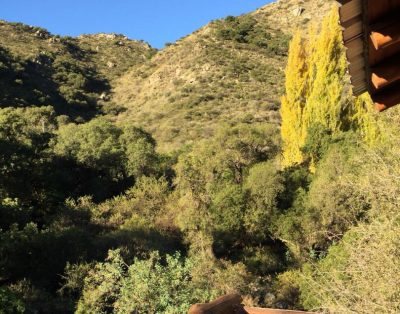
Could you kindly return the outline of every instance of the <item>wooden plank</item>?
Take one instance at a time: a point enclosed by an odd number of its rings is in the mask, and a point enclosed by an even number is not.
[[[361,70],[352,75],[351,80],[352,84],[358,84],[358,83],[366,81],[366,75],[365,71],[361,71]]]
[[[372,68],[371,69],[371,80],[374,87],[378,90],[391,84],[395,82],[400,79],[400,55],[393,58],[386,60],[382,63]]]
[[[342,5],[343,5],[349,2],[354,1],[352,0],[338,0],[338,2]]]
[[[299,311],[286,310],[276,309],[266,309],[250,307],[244,307],[245,313],[250,314],[308,314],[315,314],[315,313]]]
[[[359,96],[368,91],[367,83],[366,82],[362,82],[356,85],[353,85],[353,92],[354,96]]]
[[[232,294],[221,297],[214,301],[209,303],[192,305],[189,310],[188,314],[230,314],[235,313],[235,309],[241,305],[242,299],[240,295],[236,294]]]
[[[368,87],[365,73],[366,67],[364,55],[364,38],[363,11],[363,4],[364,0],[339,1],[342,5],[339,9],[340,21],[343,28],[343,39],[346,49],[347,47],[346,55],[349,62],[349,72],[353,89],[353,93],[357,96],[367,91]]]
[[[361,70],[365,70],[365,59],[363,55],[358,55],[358,56],[351,60],[349,60],[349,70],[350,74]]]
[[[377,50],[385,48],[391,45],[394,45],[400,43],[400,19],[399,21],[400,11],[396,16],[392,16],[391,18],[386,20],[370,26],[371,33],[370,36],[375,49]]]
[[[265,309],[253,307],[245,307],[241,304],[242,300],[241,296],[237,294],[232,294],[221,297],[214,301],[209,303],[201,304],[196,304],[190,307],[188,314],[306,314],[310,312],[295,311],[276,309]]]
[[[375,108],[379,111],[383,111],[389,108],[397,105],[400,104],[400,82],[392,87],[372,96],[373,101],[374,100],[375,104]]]
[[[351,25],[345,28],[345,29],[343,32],[343,38],[345,42],[346,42],[353,38],[363,36],[363,21],[360,19],[355,19]]]
[[[346,51],[347,57],[350,60],[357,57],[358,56],[363,54],[364,52],[364,42],[362,38],[358,38],[349,42],[345,43],[345,45],[347,48],[347,53]]]
[[[341,6],[339,9],[340,17],[342,24],[362,14],[362,0],[351,0],[353,1],[349,1]]]

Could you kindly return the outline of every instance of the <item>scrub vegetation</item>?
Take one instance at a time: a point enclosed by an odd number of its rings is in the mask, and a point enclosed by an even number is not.
[[[327,1],[289,2],[284,9],[281,1],[249,14],[215,21],[193,34],[157,52],[145,43],[132,41],[120,35],[88,35],[73,39],[54,36],[43,29],[3,22],[0,26],[0,124],[0,313],[186,313],[192,303],[207,302],[226,293],[241,293],[247,305],[316,311],[320,313],[398,313],[400,309],[399,294],[400,228],[398,179],[400,175],[399,108],[378,115],[373,110],[368,96],[354,97],[349,84],[336,7],[329,13],[321,24],[308,28],[302,14],[293,18],[293,10],[299,6],[327,13]],[[283,13],[302,31],[293,33],[272,23]]]

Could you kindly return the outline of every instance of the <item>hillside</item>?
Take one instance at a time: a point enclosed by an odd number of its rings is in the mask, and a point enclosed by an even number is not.
[[[52,105],[58,115],[65,115],[76,121],[87,120],[99,114],[118,115],[116,121],[140,126],[154,135],[162,151],[175,150],[200,138],[208,138],[220,124],[279,122],[278,110],[283,89],[283,78],[289,39],[294,29],[309,24],[312,16],[321,18],[329,8],[332,1],[315,1],[285,0],[267,5],[252,13],[236,18],[232,17],[212,22],[201,29],[158,52],[146,43],[129,39],[122,35],[110,34],[82,35],[76,38],[53,35],[43,28],[0,21],[0,55],[3,65],[0,107],[15,106],[21,107]]]
[[[314,23],[317,27],[324,16],[325,16],[335,1],[331,0],[278,0],[259,9],[251,14],[258,18],[263,26],[278,30],[282,30],[283,32],[291,34],[298,29],[302,30],[304,34],[308,26]]]
[[[11,23],[0,21],[0,59],[2,67],[0,88],[1,94],[0,107],[15,106],[19,107],[51,105],[56,109],[58,114],[65,114],[73,118],[80,117],[86,119],[102,112],[102,100],[107,100],[107,93],[113,85],[113,81],[131,67],[142,63],[152,56],[155,51],[147,43],[130,40],[121,35],[111,34],[84,35],[77,38],[54,36],[46,30],[39,27],[28,26],[21,23]]]
[[[253,307],[301,310],[330,314],[378,313],[400,314],[400,185],[400,105],[383,113],[374,112],[368,93],[355,98],[351,90],[338,10],[330,9],[330,1],[287,1],[273,3],[249,14],[217,20],[157,52],[144,42],[137,42],[115,34],[84,35],[74,38],[54,36],[43,29],[4,21],[0,26],[0,253],[0,313],[31,314],[98,314],[186,314],[192,304],[209,302],[223,295],[235,293],[242,295],[244,304]],[[321,23],[315,17],[321,18],[329,10]]]
[[[127,111],[118,117],[118,121],[132,123],[141,126],[154,135],[160,144],[160,148],[167,151],[178,148],[184,144],[189,144],[198,139],[209,137],[218,126],[224,123],[235,124],[242,122],[261,123],[266,122],[279,123],[278,111],[283,90],[284,71],[287,55],[288,40],[296,27],[307,27],[312,18],[317,23],[330,8],[332,1],[313,1],[279,1],[261,8],[255,12],[236,18],[231,17],[213,22],[194,33],[165,48],[147,62],[133,69],[119,79],[114,90],[112,100],[115,104],[126,107]]]

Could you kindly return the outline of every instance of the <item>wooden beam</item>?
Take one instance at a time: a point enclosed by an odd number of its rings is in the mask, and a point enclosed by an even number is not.
[[[364,92],[368,91],[373,99],[378,110],[381,111],[396,105],[400,103],[400,0],[337,0],[343,5],[339,8],[340,18],[340,22],[343,28],[343,39],[345,47],[347,48],[346,55],[349,62],[349,72],[353,89],[353,95],[358,96]]]
[[[363,54],[364,52],[364,41],[362,38],[358,38],[349,42],[345,43],[346,49],[347,47],[347,52],[346,52],[348,60],[350,60],[357,57],[358,56]]]
[[[236,309],[241,306],[242,299],[240,295],[236,294],[232,294],[221,297],[214,301],[209,303],[192,305],[189,310],[188,314],[230,314],[235,313]]]
[[[382,63],[372,68],[371,69],[371,80],[374,87],[378,90],[391,84],[395,82],[400,79],[400,55],[398,55],[393,58],[386,60]]]
[[[308,314],[315,314],[315,313],[299,311],[286,310],[276,309],[266,309],[260,308],[244,307],[245,313],[248,314]]]
[[[376,24],[370,26],[371,31],[371,34],[370,34],[372,42],[376,50],[383,49],[389,46],[394,45],[400,43],[400,21],[397,13],[396,16]]]
[[[400,83],[388,89],[385,89],[379,93],[372,96],[373,101],[374,100],[375,104],[375,108],[379,111],[383,111],[389,108],[397,105],[400,104]]]
[[[316,314],[308,312],[287,310],[275,309],[267,309],[252,307],[245,307],[241,304],[242,300],[241,296],[236,294],[232,294],[221,297],[214,301],[209,303],[192,305],[188,313],[189,314],[308,314]]]
[[[376,22],[398,10],[400,10],[400,0],[363,0],[367,2],[367,16],[369,20],[370,24],[376,23]]]
[[[354,0],[350,1],[342,2],[342,6],[339,9],[340,18],[342,24],[347,22],[361,15],[362,13],[362,0]]]

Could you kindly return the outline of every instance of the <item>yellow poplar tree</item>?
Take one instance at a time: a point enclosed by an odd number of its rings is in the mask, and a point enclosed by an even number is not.
[[[305,134],[303,134],[302,117],[306,99],[305,99],[307,87],[306,82],[307,71],[306,52],[303,40],[300,32],[296,32],[290,44],[288,62],[286,70],[286,81],[285,83],[286,93],[281,100],[281,114],[282,118],[281,133],[283,141],[283,165],[286,166],[302,162],[303,158],[301,148],[304,144]]]
[[[307,131],[314,125],[319,125],[330,131],[333,136],[347,130],[356,129],[368,141],[378,136],[378,129],[371,111],[366,107],[364,98],[353,99],[347,75],[347,63],[342,38],[337,7],[335,7],[329,15],[325,18],[319,31],[314,28],[310,28],[308,40],[303,39],[300,32],[296,33],[290,44],[288,62],[286,70],[286,93],[282,98],[281,113],[282,121],[281,134],[283,142],[283,167],[288,167],[303,162],[305,158],[302,148],[307,138]]]
[[[342,37],[339,21],[338,11],[336,6],[324,20],[319,34],[316,39],[309,43],[311,47],[311,54],[308,59],[310,72],[310,93],[307,97],[303,118],[303,125],[307,128],[314,124],[319,124],[330,130],[334,133],[348,127],[348,108],[350,103],[351,95],[346,87],[345,75],[347,67],[344,48],[342,44]]]

